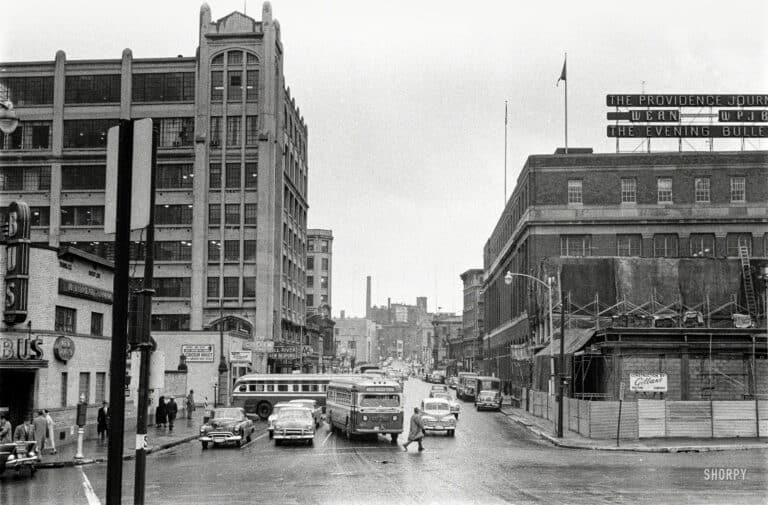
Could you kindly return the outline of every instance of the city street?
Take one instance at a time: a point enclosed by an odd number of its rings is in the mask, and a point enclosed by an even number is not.
[[[326,424],[319,429],[313,446],[277,446],[263,433],[244,448],[217,448],[205,451],[194,441],[148,457],[146,503],[182,504],[311,503],[581,503],[588,504],[611,503],[764,503],[768,482],[765,451],[741,451],[686,454],[665,454],[623,453],[558,449],[534,438],[530,433],[498,412],[476,412],[471,403],[463,403],[456,438],[431,433],[425,440],[425,451],[419,454],[414,443],[407,453],[387,439],[348,441],[330,433]],[[7,477],[0,481],[0,502],[12,504],[31,503],[105,503],[106,464],[43,470],[33,479]],[[413,378],[405,385],[407,414],[427,393],[430,385]],[[707,479],[711,468],[745,468],[744,480],[714,481]],[[124,465],[123,503],[133,503],[133,461]],[[88,492],[89,482],[96,496]]]

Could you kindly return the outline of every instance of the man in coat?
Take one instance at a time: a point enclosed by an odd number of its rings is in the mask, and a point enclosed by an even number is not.
[[[168,420],[169,431],[172,431],[174,426],[174,422],[178,412],[178,406],[175,401],[174,397],[171,396],[166,406],[166,409]]]
[[[48,410],[44,408],[44,412],[47,424],[47,428],[46,437],[48,440],[51,447],[51,453],[56,455],[57,451],[55,445],[54,422]]]
[[[23,423],[16,427],[14,434],[14,441],[34,441],[34,429],[32,423],[31,416],[25,418]]]
[[[104,401],[102,407],[98,410],[97,417],[97,432],[99,437],[99,441],[102,442],[106,439],[108,439],[108,435],[110,416],[110,411],[108,406],[108,402]]]
[[[33,422],[34,436],[36,442],[38,453],[42,455],[45,447],[46,436],[47,432],[47,421],[43,411],[39,410]]]
[[[12,440],[12,435],[13,435],[11,423],[7,419],[5,413],[0,413],[0,443],[10,443]]]
[[[191,389],[186,399],[186,407],[187,419],[191,419],[193,414],[191,413],[195,411],[195,406],[194,393]]]
[[[418,443],[418,450],[423,451],[424,449],[422,444],[422,440],[424,437],[423,423],[421,417],[421,412],[419,408],[415,406],[414,413],[410,419],[410,428],[407,442],[402,447],[407,452],[409,444],[415,441]]]

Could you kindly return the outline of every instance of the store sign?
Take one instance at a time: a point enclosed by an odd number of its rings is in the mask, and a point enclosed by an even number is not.
[[[230,351],[230,362],[235,363],[252,363],[252,351]]]
[[[113,300],[112,293],[108,291],[73,281],[63,279],[59,279],[58,292],[63,295],[85,299],[102,303],[111,304]]]
[[[630,374],[630,390],[636,392],[667,392],[667,373],[657,373],[655,374]]]
[[[212,344],[185,344],[181,346],[181,353],[186,359],[186,363],[195,362],[214,362],[214,349]]]
[[[43,341],[39,338],[18,338],[14,339],[6,337],[0,337],[0,360],[40,360],[44,357],[42,347]]]
[[[65,363],[70,360],[74,356],[75,350],[75,346],[74,341],[70,338],[65,336],[61,336],[56,339],[53,346],[54,355],[57,359]]]
[[[289,360],[298,358],[299,347],[296,345],[274,344],[272,352],[269,352],[269,358],[273,359],[284,360]]]
[[[30,214],[30,207],[25,202],[12,202],[8,207],[6,222],[3,224],[7,227],[6,248],[6,261],[4,307],[3,321],[10,326],[24,322],[27,317],[28,287],[29,280]]]

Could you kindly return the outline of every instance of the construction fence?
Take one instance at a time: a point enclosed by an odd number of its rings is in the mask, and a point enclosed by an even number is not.
[[[619,408],[621,402],[621,415],[620,438],[625,439],[677,437],[699,438],[768,437],[768,400],[716,401],[671,401],[667,400],[607,401],[591,401],[564,397],[563,410],[563,428],[597,440],[615,438],[619,424]],[[526,389],[520,405],[533,415],[557,422],[558,406],[556,397],[543,392]]]

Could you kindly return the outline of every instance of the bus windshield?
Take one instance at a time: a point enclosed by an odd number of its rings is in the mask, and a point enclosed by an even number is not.
[[[359,405],[362,407],[399,407],[399,396],[395,394],[390,395],[374,394],[362,394]]]
[[[477,390],[480,391],[498,391],[500,388],[500,380],[484,379],[482,380],[477,380],[478,385]]]

